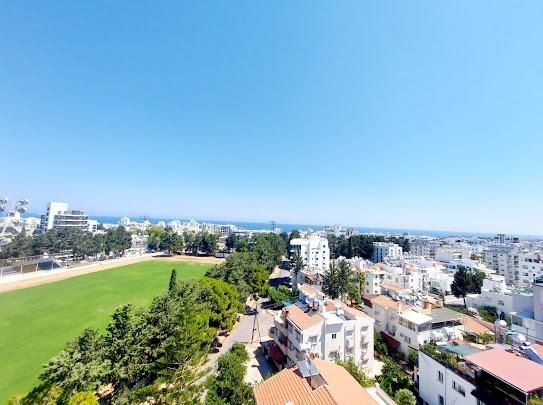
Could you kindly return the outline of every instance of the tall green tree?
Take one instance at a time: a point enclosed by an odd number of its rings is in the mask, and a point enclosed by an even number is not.
[[[171,293],[177,291],[177,273],[176,269],[172,269],[169,282],[169,286],[168,291]]]
[[[244,346],[239,343],[235,343],[230,350],[219,358],[216,376],[211,378],[208,384],[208,392],[205,401],[206,405],[226,405],[230,404],[245,405],[254,405],[255,401],[251,385],[244,382],[244,378],[246,373],[246,368],[245,364],[249,358],[248,354]]]
[[[469,271],[465,266],[460,266],[456,272],[453,281],[451,285],[451,291],[454,296],[458,298],[463,298],[464,306],[466,306],[466,303],[465,299],[468,294],[476,294],[480,293],[483,281],[485,277],[484,273],[477,271]]]
[[[231,234],[226,238],[225,243],[226,247],[231,251],[235,249],[236,247],[237,242],[237,238],[235,234]]]
[[[182,251],[183,247],[183,238],[176,232],[172,229],[168,227],[162,235],[161,234],[159,245],[159,249],[165,251],[169,254]]]
[[[65,392],[70,393],[97,389],[104,383],[109,380],[111,367],[111,363],[104,357],[105,343],[104,339],[99,332],[93,329],[87,329],[83,331],[82,335],[70,342],[62,352],[47,363],[46,364],[40,376],[40,380],[49,385],[57,385]]]
[[[293,286],[292,286],[294,290],[297,290],[297,284],[298,276],[303,269],[304,268],[304,264],[303,259],[299,250],[296,250],[293,255],[292,258],[292,265],[291,270],[293,277]]]
[[[333,299],[339,298],[344,299],[349,290],[349,286],[352,277],[351,275],[352,271],[350,265],[347,261],[343,260],[337,261],[335,260],[330,263],[329,269],[324,274],[323,285],[322,289],[324,293]]]
[[[397,392],[402,389],[406,389],[410,390],[413,384],[413,382],[410,376],[403,372],[399,365],[390,359],[386,359],[384,365],[382,369],[382,373],[377,379],[382,389],[390,396],[394,398]]]

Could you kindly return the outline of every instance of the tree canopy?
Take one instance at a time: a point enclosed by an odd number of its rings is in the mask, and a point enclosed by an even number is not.
[[[349,285],[351,284],[352,274],[352,270],[350,264],[345,260],[338,260],[340,261],[332,260],[328,269],[326,270],[323,276],[324,277],[323,282],[322,291],[332,299],[336,299],[338,298],[343,299],[349,291]]]
[[[84,231],[79,228],[56,228],[43,233],[37,233],[33,235],[27,235],[24,231],[15,236],[12,241],[3,247],[0,253],[0,258],[4,259],[9,258],[17,258],[36,255],[50,254],[69,253],[75,258],[80,258],[93,257],[100,254],[107,254],[122,255],[124,251],[131,247],[132,241],[131,235],[123,226],[108,229],[104,234],[97,233],[93,235],[91,232]]]
[[[464,306],[465,304],[465,297],[469,294],[479,294],[481,291],[482,284],[485,277],[484,273],[477,271],[471,271],[467,269],[463,266],[459,266],[459,267],[454,276],[453,281],[451,285],[451,292],[455,297],[464,299]]]
[[[170,403],[198,403],[202,397],[204,389],[202,378],[207,371],[203,366],[206,360],[217,329],[229,330],[233,327],[238,313],[242,308],[236,288],[221,280],[208,279],[177,282],[175,277],[171,277],[168,291],[156,297],[148,308],[136,308],[131,305],[123,305],[116,309],[104,333],[94,329],[87,329],[79,336],[67,344],[63,351],[46,363],[40,376],[41,385],[26,396],[12,403],[56,403],[57,399],[65,404],[76,399],[82,403],[93,403],[88,393],[95,392],[99,388],[111,383],[115,387],[114,399],[116,403],[136,403],[142,400],[141,396],[163,396]],[[39,402],[33,402],[32,398],[40,398]],[[47,402],[46,398],[52,398],[51,402]]]
[[[244,346],[239,343],[235,343],[227,353],[219,357],[217,371],[217,375],[210,378],[208,382],[208,391],[205,403],[207,405],[226,405],[230,404],[251,405],[255,403],[252,386],[244,382],[244,378],[246,373],[246,368],[245,364],[249,358],[248,354]]]

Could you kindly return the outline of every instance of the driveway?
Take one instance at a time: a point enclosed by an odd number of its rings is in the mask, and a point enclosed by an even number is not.
[[[270,341],[269,332],[274,323],[274,317],[275,313],[273,311],[260,308],[261,300],[258,304],[258,315],[256,320],[254,315],[242,315],[240,320],[235,326],[231,333],[221,341],[222,345],[217,353],[212,353],[209,357],[207,367],[216,368],[218,358],[232,347],[234,343],[240,343],[244,344],[249,354],[249,361],[247,365],[247,370],[246,381],[253,384],[262,381],[268,374],[274,371],[266,359],[263,347],[266,343]]]

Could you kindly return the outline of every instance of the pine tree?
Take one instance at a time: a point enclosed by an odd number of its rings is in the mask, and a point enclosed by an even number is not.
[[[169,288],[168,290],[171,294],[171,292],[175,292],[177,289],[177,273],[176,269],[172,269],[169,284]]]

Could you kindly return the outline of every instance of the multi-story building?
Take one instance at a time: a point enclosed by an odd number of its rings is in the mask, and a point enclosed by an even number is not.
[[[457,337],[466,330],[462,321],[463,315],[455,311],[441,307],[434,307],[428,302],[421,302],[421,306],[412,306],[384,295],[368,295],[363,296],[364,312],[375,319],[375,330],[380,333],[390,347],[407,356],[410,349],[418,350],[420,345],[432,340],[441,341],[447,341]]]
[[[388,242],[373,242],[374,249],[372,257],[372,261],[375,263],[379,262],[383,262],[385,258],[392,258],[390,259],[401,258],[403,250],[402,247],[394,243]]]
[[[533,306],[531,310],[512,312],[510,313],[511,319],[511,329],[524,335],[531,341],[543,342],[543,276],[542,278],[536,279],[533,284]]]
[[[491,275],[484,279],[480,294],[470,294],[466,296],[466,305],[473,308],[490,307],[495,308],[501,319],[510,319],[511,313],[526,312],[533,312],[533,295],[532,291],[518,288],[511,288],[506,285],[505,277],[500,275]]]
[[[433,405],[451,405],[455,404],[470,405],[493,404],[491,405],[528,404],[530,397],[543,395],[543,366],[522,356],[518,353],[513,353],[500,346],[483,350],[476,346],[464,344],[427,347],[419,351],[418,365],[415,377],[415,386],[424,404]]]
[[[526,249],[517,244],[495,244],[489,246],[485,252],[485,261],[486,265],[505,277],[507,284],[530,286],[535,279],[543,276],[543,256],[540,250]]]
[[[411,249],[410,250],[410,254],[416,256],[421,256],[429,258],[436,258],[436,253],[440,246],[441,246],[441,242],[439,240],[424,238],[418,238],[410,240]]]
[[[305,265],[311,269],[324,270],[328,269],[330,262],[330,253],[328,241],[327,239],[316,234],[309,234],[304,238],[295,238],[290,241],[290,250],[291,258],[295,251],[299,252]]]
[[[328,299],[315,289],[302,284],[299,288],[300,296],[300,301],[283,309],[281,315],[275,318],[272,334],[275,342],[275,351],[280,350],[280,359],[274,358],[280,368],[295,365],[298,361],[313,357],[334,361],[338,359],[345,360],[351,360],[362,369],[371,370],[374,359],[374,320],[359,310],[349,307],[338,301]]]
[[[46,213],[41,216],[40,229],[43,232],[51,229],[60,228],[79,228],[86,231],[89,230],[88,216],[83,211],[75,210],[69,210],[68,203],[53,202],[49,202]]]
[[[385,278],[386,273],[382,270],[373,269],[365,270],[365,285],[364,289],[363,294],[367,294],[380,295],[382,290],[381,291],[381,286]]]

